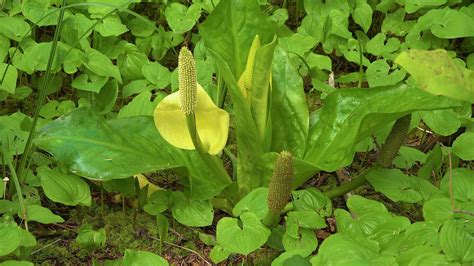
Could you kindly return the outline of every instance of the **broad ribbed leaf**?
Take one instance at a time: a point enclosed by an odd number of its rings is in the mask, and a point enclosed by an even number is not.
[[[474,102],[474,71],[467,69],[459,64],[452,58],[448,55],[447,51],[441,49],[432,51],[428,51],[412,49],[412,50],[402,52],[396,59],[395,62],[401,65],[410,74],[420,88],[436,95],[444,95],[465,101]]]
[[[323,107],[319,111],[319,119],[310,130],[307,147],[304,159],[311,162],[326,171],[334,171],[351,163],[355,152],[355,144],[369,136],[376,130],[409,113],[420,110],[448,109],[459,105],[455,101],[445,97],[437,97],[418,89],[402,86],[393,86],[358,89],[343,89],[333,92],[325,99]]]
[[[242,73],[246,62],[249,49],[253,39],[258,34],[261,38],[263,44],[270,42],[274,35],[274,28],[267,21],[266,16],[260,11],[260,7],[255,0],[239,0],[237,1],[221,1],[219,3],[200,28],[200,33],[205,42],[206,47],[215,51],[224,61],[228,63],[234,76],[239,78]]]
[[[36,145],[52,154],[73,173],[91,179],[103,181],[126,178],[135,174],[174,168],[185,166],[190,176],[191,194],[194,199],[207,199],[217,194],[229,184],[227,177],[214,175],[205,165],[196,152],[179,150],[169,145],[159,134],[155,127],[152,116],[139,116],[115,119],[108,121],[93,111],[87,108],[80,108],[48,124],[40,130],[39,134],[35,141]]]
[[[303,82],[297,70],[293,65],[287,53],[282,49],[278,47],[275,49],[272,77],[272,107],[271,111],[272,125],[272,142],[271,140],[272,151],[279,152],[285,150],[290,151],[295,157],[302,158],[305,149],[308,132],[309,121],[308,108],[306,104]]]

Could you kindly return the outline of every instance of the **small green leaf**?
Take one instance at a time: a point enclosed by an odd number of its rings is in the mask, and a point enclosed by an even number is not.
[[[313,211],[292,211],[287,214],[286,219],[288,221],[292,220],[291,222],[298,224],[298,227],[308,229],[319,229],[327,227],[325,219],[315,212]]]
[[[402,81],[405,77],[406,73],[404,70],[396,70],[390,73],[390,67],[387,63],[385,59],[381,59],[373,62],[369,65],[366,71],[366,77],[370,87],[383,86],[395,85]]]
[[[128,31],[127,27],[121,23],[120,17],[117,15],[110,16],[110,15],[106,17],[101,19],[98,25],[95,26],[94,30],[100,33],[103,37],[118,36]]]
[[[102,88],[96,98],[93,106],[99,113],[104,114],[105,114],[111,111],[115,105],[116,99],[117,101],[118,91],[118,85],[116,79],[111,79],[113,80],[108,81]]]
[[[35,221],[43,224],[47,224],[60,223],[64,222],[64,219],[61,217],[52,213],[48,208],[43,207],[39,205],[28,205],[26,208],[27,213],[27,217],[29,221]],[[19,216],[21,217],[20,213],[19,211]]]
[[[358,234],[371,235],[378,225],[383,224],[392,219],[392,215],[387,210],[385,206],[380,202],[367,199],[357,195],[353,195],[348,199],[347,203],[350,213],[345,210],[339,209],[335,210],[334,214],[336,218],[338,231],[345,234]]]
[[[162,214],[157,214],[156,217],[158,229],[158,234],[160,238],[160,241],[161,243],[168,239],[169,222],[167,217]]]
[[[250,212],[246,212],[240,216],[242,222],[242,226],[239,226],[239,220],[235,218],[225,217],[220,220],[219,221],[216,228],[216,237],[217,241],[222,247],[230,252],[245,255],[247,255],[261,247],[267,240],[271,233],[269,229],[264,226],[256,215]]]
[[[173,193],[172,198],[172,206],[171,208],[173,216],[176,220],[182,224],[189,226],[201,227],[211,225],[213,220],[214,215],[214,211],[211,203],[207,200],[192,200],[187,198],[183,193],[178,191]]]
[[[0,34],[4,35],[8,38],[14,40],[18,42],[22,40],[23,37],[26,37],[26,34],[29,32],[30,28],[29,24],[22,19],[18,17],[8,16],[2,16],[4,17],[0,17]]]
[[[452,110],[436,110],[432,111],[427,111],[421,112],[421,117],[424,122],[436,133],[442,136],[448,136],[454,133],[458,130],[461,125],[461,122],[456,113]]]
[[[144,77],[142,73],[142,67],[150,62],[149,61],[147,56],[144,52],[139,51],[137,47],[131,44],[126,44],[124,49],[125,53],[119,55],[117,60],[117,64],[120,70],[121,76],[122,74],[123,79],[128,80],[134,80],[143,79]]]
[[[77,237],[75,241],[81,248],[86,250],[88,251],[92,251],[98,248],[105,247],[106,241],[106,232],[104,228],[102,228],[98,230],[94,230],[90,224],[86,224],[80,227]]]
[[[399,151],[399,155],[395,158],[393,162],[395,166],[399,168],[403,168],[408,169],[414,166],[416,162],[420,163],[421,164],[425,163],[427,155],[425,154],[419,150],[411,147],[403,146],[402,146]]]
[[[9,260],[0,263],[0,266],[34,266],[34,264],[30,262],[26,261],[17,261]]]
[[[107,77],[113,77],[120,83],[122,83],[122,79],[118,67],[112,64],[112,62],[107,56],[94,49],[90,48],[85,51],[87,59],[82,62],[86,67],[88,69],[95,74],[100,76]]]
[[[293,202],[295,210],[300,211],[313,211],[324,217],[330,216],[332,213],[332,204],[330,199],[324,194],[318,190],[314,188],[310,188],[305,190],[293,191],[292,194]]]
[[[41,182],[42,187],[47,197],[53,201],[61,203],[70,206],[82,205],[85,206],[90,206],[91,200],[90,190],[88,184],[78,176],[60,172],[55,169],[50,169],[47,167],[41,167],[37,169]]]
[[[387,59],[391,59],[392,58],[391,54],[395,52],[399,49],[400,45],[400,41],[396,38],[389,38],[386,42],[386,37],[384,33],[379,33],[371,39],[366,45],[366,50],[370,53],[377,56],[383,56]]]
[[[147,202],[144,207],[144,211],[151,215],[157,215],[163,212],[168,209],[171,201],[171,191],[165,190],[157,190],[152,194],[148,197]]]
[[[448,195],[450,194],[450,191],[452,191],[452,195],[454,199],[461,201],[474,201],[474,170],[466,168],[456,168],[452,170],[447,172],[441,181],[440,188],[443,191]],[[450,184],[452,187],[450,190]],[[450,177],[452,179],[450,182]]]
[[[401,170],[397,169],[389,169],[379,168],[369,172],[367,179],[371,184],[375,190],[382,193],[392,200],[396,202],[400,201],[404,202],[415,203],[420,201],[424,198],[418,190],[417,182],[410,177],[405,175]]]
[[[298,251],[299,254],[304,257],[308,256],[317,248],[318,242],[315,234],[313,230],[301,228],[299,232],[298,238],[295,238],[286,233],[283,236],[282,242],[285,249],[285,251],[289,252],[294,251]]]
[[[352,10],[352,17],[354,20],[354,22],[361,26],[363,30],[367,33],[372,23],[372,14],[373,12],[371,7],[367,2],[367,0],[357,0],[356,2],[356,6],[354,10]]]
[[[291,265],[306,266],[310,266],[312,265],[308,259],[301,255],[301,251],[299,250],[292,250],[294,251],[285,252],[281,253],[277,258],[273,260],[271,265],[274,266],[284,266]]]
[[[15,250],[19,246],[20,246],[22,235],[20,231],[20,228],[13,222],[7,222],[3,221],[5,222],[0,223],[0,233],[1,237],[0,246],[0,256],[4,256],[7,255]]]
[[[213,247],[209,255],[212,261],[212,262],[217,264],[224,261],[225,260],[229,257],[231,253],[223,248],[222,246],[218,245],[217,245]]]
[[[163,88],[167,87],[170,83],[171,73],[168,69],[157,62],[152,62],[142,66],[141,70],[145,78],[151,83],[155,85],[159,88]]]
[[[91,74],[92,75],[85,74],[81,74],[72,81],[71,85],[72,87],[80,90],[89,91],[97,93],[99,93],[102,88],[107,82],[109,78],[108,77],[104,77]]]
[[[260,187],[253,190],[249,193],[236,204],[233,209],[233,215],[237,217],[241,215],[246,212],[251,212],[255,214],[259,219],[263,219],[268,211],[268,206],[267,202],[268,194],[268,188],[264,187]]]
[[[136,80],[132,81],[124,86],[122,89],[122,93],[123,97],[128,97],[134,94],[138,94],[143,92],[147,92],[153,90],[154,88],[150,83],[149,81],[144,79],[139,79],[141,80]]]
[[[18,72],[16,68],[12,65],[8,65],[4,63],[0,63],[0,91],[2,90],[7,92],[11,94],[14,94],[15,92],[18,75]],[[2,79],[4,75],[5,75],[5,76],[2,83]]]
[[[440,234],[440,244],[446,256],[449,260],[453,260],[462,263],[472,263],[474,260],[474,238],[472,226],[472,220],[470,226],[468,221],[450,220],[445,223],[441,229]]]
[[[454,9],[445,8],[443,9],[436,9],[430,10],[433,15],[434,20],[431,24],[431,31],[433,35],[439,38],[450,39],[468,37],[474,36],[474,19],[471,14]],[[440,1],[447,1],[445,0],[437,0]]]
[[[26,2],[23,2],[22,8],[22,12],[23,16],[38,26],[47,26],[56,25],[59,15],[58,8],[51,6],[48,1],[30,1]]]
[[[125,252],[123,260],[123,265],[126,266],[138,266],[145,265],[164,266],[168,266],[169,264],[165,259],[160,256],[150,252],[146,251],[137,251],[129,249],[126,249]]]
[[[127,22],[128,29],[129,28],[134,36],[139,37],[148,37],[153,34],[154,30],[155,32],[154,22],[148,20],[146,21],[145,22],[143,18],[134,18]]]
[[[378,258],[377,250],[372,248],[368,239],[364,239],[364,243],[360,243],[360,241],[355,241],[346,235],[340,233],[332,235],[323,241],[319,249],[317,256],[311,259],[312,265],[322,266],[327,265],[393,265],[394,259],[384,263],[375,263],[372,261]]]
[[[118,115],[119,118],[126,117],[139,116],[141,115],[152,116],[154,110],[156,106],[157,101],[153,102],[149,101],[153,94],[151,92],[145,91],[136,96],[131,102],[121,108]],[[158,94],[157,100],[161,94]]]
[[[441,224],[448,220],[452,218],[454,214],[452,211],[451,202],[448,197],[443,197],[439,198],[435,198],[428,201],[424,203],[423,208],[423,216],[426,221],[435,222],[433,223]]]
[[[404,9],[410,14],[413,13],[422,8],[429,8],[429,7],[433,8],[444,4],[448,1],[446,0],[419,0],[415,1],[406,1]]]
[[[463,134],[456,138],[452,145],[452,149],[453,153],[460,157],[463,160],[469,161],[470,160],[474,160],[474,132],[469,132],[463,133]]]
[[[188,8],[182,4],[178,3],[173,3],[167,7],[165,11],[165,15],[169,26],[175,33],[182,34],[192,29],[196,22],[199,18],[201,14],[201,6],[198,4],[193,4]]]

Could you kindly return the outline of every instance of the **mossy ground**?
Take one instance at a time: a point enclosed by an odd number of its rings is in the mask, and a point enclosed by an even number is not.
[[[120,204],[106,203],[102,212],[102,207],[98,205],[88,208],[80,207],[70,209],[68,213],[69,218],[64,224],[33,228],[39,242],[30,259],[38,265],[92,265],[93,260],[101,262],[122,258],[125,249],[130,249],[148,251],[161,255],[171,263],[176,262],[185,262],[201,264],[205,264],[196,253],[207,252],[211,251],[199,241],[196,231],[178,224],[171,221],[168,239],[161,247],[159,238],[156,218],[142,211],[127,207],[124,212]],[[105,228],[107,238],[105,247],[97,248],[92,251],[83,250],[74,242],[80,227],[87,223],[92,225],[94,229]],[[208,256],[204,253],[203,258]]]

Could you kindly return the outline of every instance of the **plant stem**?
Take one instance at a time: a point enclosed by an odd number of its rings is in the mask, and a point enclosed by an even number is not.
[[[231,184],[232,180],[223,166],[219,158],[215,156],[209,155],[207,151],[204,148],[198,134],[196,126],[195,118],[195,114],[186,115],[187,127],[196,150],[207,166],[215,173],[224,176]]]
[[[28,232],[28,226],[27,213],[26,206],[24,201],[20,183],[14,167],[11,161],[8,161],[7,164],[10,171],[10,173],[14,182],[17,194],[18,200],[20,205],[22,216],[22,218],[24,221],[25,228]]]
[[[367,174],[374,168],[370,168],[361,172],[359,176],[356,178],[354,178],[349,182],[325,192],[323,193],[327,196],[332,199],[343,195],[361,186],[366,183],[367,179],[366,178]]]
[[[33,118],[28,138],[25,147],[24,152],[19,165],[18,170],[18,175],[20,179],[23,179],[25,172],[26,165],[28,158],[31,154],[32,142],[34,137],[40,111],[44,101],[46,97],[46,93],[47,89],[52,81],[51,72],[53,61],[55,56],[58,43],[59,37],[62,27],[62,23],[65,11],[65,9],[61,9],[58,19],[57,26],[55,31],[52,45],[47,64],[46,70],[45,77],[43,81],[40,86],[40,92],[38,98],[37,104]],[[61,5],[64,6],[67,1],[63,0]]]
[[[262,222],[266,227],[270,228],[270,229],[275,227],[278,223],[280,219],[280,213],[276,213],[270,210],[269,210],[266,215],[262,221]]]
[[[363,80],[363,54],[361,42],[362,41],[358,40],[359,48],[359,75],[358,88],[361,88]]]

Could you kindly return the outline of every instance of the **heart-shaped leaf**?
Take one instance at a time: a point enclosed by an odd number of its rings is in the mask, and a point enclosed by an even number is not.
[[[271,233],[269,229],[264,226],[256,215],[250,212],[246,212],[240,216],[242,226],[239,225],[239,219],[227,217],[220,219],[216,228],[216,238],[218,243],[223,247],[230,252],[245,255],[247,255],[256,250],[266,242]]]
[[[181,192],[174,192],[172,196],[172,206],[171,208],[173,216],[176,220],[182,224],[190,226],[194,226],[199,227],[211,225],[214,217],[214,212],[212,204],[207,200],[193,200],[189,199]]]

